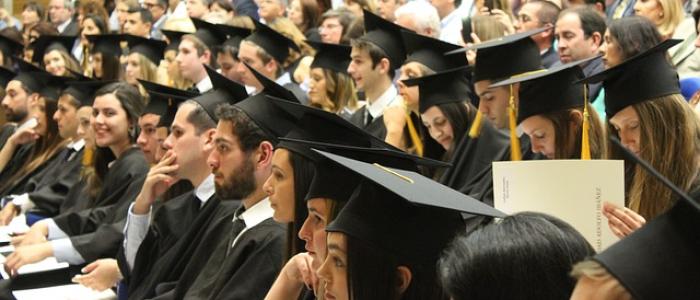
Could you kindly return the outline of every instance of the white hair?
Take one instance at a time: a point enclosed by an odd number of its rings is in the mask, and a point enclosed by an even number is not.
[[[433,38],[438,38],[440,35],[440,29],[441,27],[440,18],[435,7],[425,0],[412,0],[395,10],[395,17],[398,18],[403,15],[410,15],[415,22],[415,26],[417,27],[417,31],[423,31],[429,28]]]

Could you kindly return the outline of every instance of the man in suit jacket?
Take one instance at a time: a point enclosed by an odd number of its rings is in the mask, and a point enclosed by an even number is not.
[[[49,5],[49,19],[51,23],[55,26],[61,35],[76,36],[79,30],[77,22],[73,20],[74,8],[74,3],[70,0],[50,0]]]
[[[634,15],[634,7],[637,0],[615,0],[607,9],[607,17],[608,21],[628,16]]]

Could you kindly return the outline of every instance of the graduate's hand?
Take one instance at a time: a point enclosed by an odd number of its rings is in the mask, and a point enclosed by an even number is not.
[[[474,50],[468,50],[465,55],[466,55],[468,62],[469,65],[474,65],[476,60],[476,51]],[[482,42],[476,33],[472,32],[470,35],[472,39],[473,43],[469,43],[465,44],[466,48],[474,45],[479,44]]]
[[[147,176],[141,191],[136,200],[133,207],[133,213],[143,215],[149,212],[151,206],[159,196],[163,194],[171,186],[177,182],[177,178],[173,174],[177,171],[179,167],[176,162],[176,154],[172,151],[167,151],[160,162],[151,168]]]
[[[46,242],[46,243],[37,244],[26,246],[17,247],[14,252],[7,257],[4,266],[7,273],[13,276],[17,275],[17,270],[24,265],[35,263],[47,258],[53,255],[53,250],[50,243]]]
[[[612,232],[619,238],[623,238],[630,234],[644,225],[646,221],[642,216],[631,210],[625,207],[618,207],[618,206],[608,202],[604,202],[602,213],[608,220],[608,224]]]
[[[9,139],[10,143],[16,146],[26,144],[37,140],[40,136],[34,128],[24,128],[16,131]]]
[[[36,244],[43,243],[47,241],[46,235],[41,232],[41,231],[33,229],[33,226],[28,232],[12,237],[11,244],[16,247],[21,246],[26,246]]]
[[[8,225],[17,214],[17,212],[15,204],[11,202],[8,202],[5,207],[0,210],[0,226],[4,226]]]
[[[402,144],[403,140],[403,136],[404,128],[406,124],[407,115],[405,106],[401,105],[395,106],[390,106],[386,108],[383,113],[383,119],[387,132],[385,139],[386,142],[398,148],[402,149],[404,145]]]
[[[312,266],[313,258],[309,254],[304,252],[305,253],[300,253],[292,257],[288,263],[284,266],[283,271],[287,278],[299,284],[304,284],[306,287],[315,291],[317,290],[319,280],[316,274],[316,270]]]
[[[78,283],[94,290],[99,291],[103,291],[116,285],[122,278],[116,259],[100,259],[88,265],[82,269],[83,275],[76,275],[72,280],[74,283]]]

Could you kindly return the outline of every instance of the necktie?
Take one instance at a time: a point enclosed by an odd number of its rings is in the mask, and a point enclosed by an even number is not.
[[[75,157],[76,151],[74,148],[68,148],[65,154],[64,161],[66,161],[66,162],[70,161]]]
[[[622,17],[626,9],[629,4],[629,0],[621,0],[619,4],[616,8],[613,14],[613,19],[617,19]]]
[[[228,248],[226,254],[227,257],[230,253],[230,252],[233,247],[233,243],[238,236],[246,227],[245,223],[241,217],[240,219],[240,215],[245,211],[245,208],[241,205],[237,210],[234,215],[234,220],[232,225],[230,238],[228,244]]]
[[[200,92],[196,85],[193,85],[192,87],[187,90],[190,92],[194,92],[192,93],[200,94]]]
[[[365,124],[365,126],[369,126],[373,120],[373,117],[369,111],[369,109],[366,109]]]

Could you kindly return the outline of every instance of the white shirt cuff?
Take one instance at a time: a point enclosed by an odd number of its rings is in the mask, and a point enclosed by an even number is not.
[[[66,238],[59,239],[50,241],[54,256],[58,262],[66,262],[72,265],[77,265],[85,263],[84,258],[80,254],[73,246],[71,240]]]
[[[135,259],[139,248],[146,236],[150,225],[151,213],[152,210],[149,207],[149,213],[140,215],[133,213],[133,202],[128,209],[128,215],[124,231],[124,243],[125,255],[129,269],[132,269],[134,265]]]
[[[64,238],[68,238],[69,236],[63,231],[59,228],[53,219],[49,218],[38,222],[45,222],[48,228],[48,233],[47,238],[48,240],[52,240]]]
[[[27,193],[18,196],[14,198],[13,199],[12,201],[15,206],[19,207],[21,212],[25,213],[29,210],[35,207],[35,204],[32,202]]]

